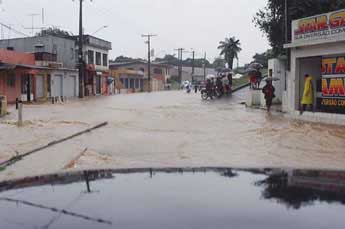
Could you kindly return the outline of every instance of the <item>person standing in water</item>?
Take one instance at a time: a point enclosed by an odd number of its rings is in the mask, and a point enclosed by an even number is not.
[[[303,114],[304,111],[312,111],[313,109],[313,99],[314,101],[313,91],[312,76],[308,74],[306,74],[304,78],[305,81],[304,86],[303,96],[301,102],[301,109],[300,113]]]
[[[272,81],[271,79],[267,79],[266,82],[266,84],[262,90],[262,91],[265,96],[267,111],[268,112],[270,112],[273,100],[275,96],[274,94],[275,90],[274,86],[272,85]]]

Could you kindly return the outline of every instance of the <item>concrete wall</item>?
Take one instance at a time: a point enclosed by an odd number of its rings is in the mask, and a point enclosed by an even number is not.
[[[75,47],[75,41],[73,40],[50,36],[46,36],[44,37],[33,37],[21,38],[6,40],[0,40],[0,48],[6,49],[9,47],[13,47],[15,51],[28,52],[32,53],[33,52],[47,52],[57,54],[57,62],[62,62],[65,68],[75,68],[76,66],[77,59]],[[34,46],[38,44],[43,44],[42,48],[37,48]]]
[[[7,102],[10,103],[15,103],[17,97],[18,99],[21,95],[21,74],[23,74],[19,71],[15,71],[15,83],[14,87],[9,87],[7,84],[7,77],[8,73],[5,71],[1,71],[0,74],[0,95],[3,95],[7,97]]]
[[[285,91],[286,83],[286,79],[285,62],[281,60],[277,59],[270,59],[269,62],[268,67],[269,75],[271,70],[272,72],[271,78],[272,77],[279,79],[278,81],[273,81],[273,85],[275,88],[275,92],[276,96],[275,101],[277,103],[282,103],[283,99],[283,92]]]

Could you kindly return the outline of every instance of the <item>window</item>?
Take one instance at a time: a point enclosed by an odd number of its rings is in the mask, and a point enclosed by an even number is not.
[[[143,90],[144,89],[143,85],[144,87],[144,83],[143,79],[140,79],[140,89]]]
[[[21,77],[21,93],[23,94],[27,94],[29,88],[30,92],[34,91],[33,90],[33,78],[26,74],[23,74]]]
[[[154,68],[154,74],[158,74],[162,75],[163,73],[162,69],[160,68]]]
[[[101,53],[100,52],[96,52],[96,65],[101,65]]]
[[[51,93],[51,75],[49,75],[51,74],[47,75],[47,81],[48,81],[47,85],[47,89],[48,93]]]
[[[135,79],[135,88],[139,89],[137,88],[141,87],[139,85],[139,79]]]
[[[89,49],[87,53],[88,57],[88,64],[94,64],[94,51],[90,50]]]
[[[125,82],[124,88],[127,89],[129,88],[129,81],[128,83],[129,79],[127,78],[126,77]]]
[[[103,54],[103,66],[107,67],[108,65],[108,55],[107,54]]]
[[[145,69],[144,68],[140,68],[140,72],[141,70],[144,74],[145,73]]]
[[[71,48],[71,60],[74,60],[75,51],[74,48]]]
[[[8,74],[7,77],[7,86],[10,87],[15,87],[15,74],[16,73],[12,72]]]
[[[133,89],[135,88],[135,79],[130,79],[130,88]]]

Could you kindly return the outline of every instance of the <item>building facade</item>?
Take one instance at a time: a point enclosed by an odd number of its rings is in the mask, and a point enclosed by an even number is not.
[[[160,91],[165,89],[166,80],[170,77],[170,66],[162,64],[158,64],[154,63],[151,64],[151,78],[149,86],[148,73],[148,66],[147,62],[143,61],[134,61],[136,62],[112,63],[111,62],[110,67],[111,71],[114,76],[118,77],[119,84],[117,84],[117,88],[119,88],[119,90],[124,89],[128,90],[130,92],[134,92],[141,91],[146,92],[150,90],[155,91]]]
[[[74,69],[69,69],[60,67],[60,63],[56,63],[56,55],[48,53],[26,53],[13,51],[4,49],[0,49],[0,94],[6,96],[9,103],[14,103],[17,99],[28,102],[39,101],[45,101],[53,97],[74,97],[78,95],[78,72]]]
[[[291,54],[289,67],[291,68],[287,70],[286,89],[283,93],[283,106],[286,112],[297,118],[312,121],[321,121],[334,124],[345,124],[344,118],[345,110],[345,27],[345,10],[338,11],[292,21],[292,42],[285,45],[285,48],[290,49]],[[299,114],[304,85],[304,74],[312,75],[314,103],[313,104],[313,112],[307,112],[301,116]]]
[[[85,96],[94,95],[105,95],[112,94],[114,89],[114,82],[110,73],[109,68],[109,52],[112,48],[111,42],[100,39],[89,35],[85,35],[84,38],[83,52],[84,54],[84,60],[86,64],[84,85],[85,84]],[[75,37],[77,43],[78,37]]]

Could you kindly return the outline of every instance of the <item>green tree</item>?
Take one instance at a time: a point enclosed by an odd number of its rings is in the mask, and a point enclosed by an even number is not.
[[[258,11],[254,17],[253,22],[267,37],[273,50],[273,55],[276,56],[286,53],[285,52],[282,45],[286,42],[284,34],[285,34],[285,1],[281,0],[268,0],[266,7]],[[297,19],[307,17],[340,9],[345,8],[345,0],[288,0],[288,29],[287,27],[288,35],[288,40],[291,41],[291,21]]]
[[[56,36],[64,38],[69,38],[73,36],[73,34],[67,31],[54,27],[50,27],[45,29],[44,29],[37,33],[36,36],[47,36],[49,35]]]
[[[269,67],[268,66],[268,60],[271,58],[273,58],[272,51],[273,50],[267,50],[266,52],[262,53],[256,53],[253,57],[254,61],[253,62],[262,64],[264,67],[265,68]]]
[[[202,58],[195,58],[194,61],[194,67],[198,68],[202,68],[205,62],[206,66],[207,67],[212,67],[212,65],[207,59],[206,61]],[[182,65],[186,67],[192,67],[193,65],[193,60],[192,58],[188,58],[184,60],[183,59]]]
[[[162,58],[157,58],[156,57],[155,62],[159,62],[168,64],[172,65],[177,66],[179,62],[178,57],[177,59],[175,55],[171,55],[169,54],[167,55],[166,55]]]
[[[165,57],[161,58],[157,58],[156,57],[155,62],[161,62],[175,66],[178,66],[179,62],[178,58],[174,55],[165,55]],[[192,67],[193,65],[193,60],[192,58],[188,58],[182,61],[182,66],[187,67]],[[204,62],[205,62],[203,58],[195,58],[194,63],[194,67],[203,67]],[[206,67],[212,67],[212,65],[207,59],[206,62]]]
[[[224,54],[224,58],[228,64],[228,67],[232,69],[233,69],[233,65],[234,59],[238,59],[238,53],[242,50],[240,46],[241,46],[240,40],[239,40],[234,37],[229,37],[231,38],[225,38],[225,41],[220,41],[219,44],[218,49],[220,49],[221,50],[220,55],[223,56]]]
[[[142,61],[146,61],[144,60],[139,58],[135,58],[124,56],[120,56],[116,57],[114,61],[110,61],[113,62],[122,63],[127,62],[131,62]]]

